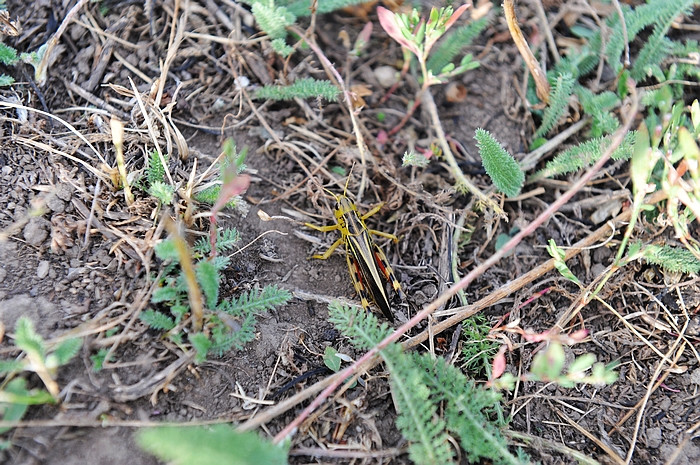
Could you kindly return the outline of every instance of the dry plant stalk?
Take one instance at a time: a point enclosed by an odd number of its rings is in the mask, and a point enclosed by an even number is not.
[[[166,230],[170,233],[178,255],[180,264],[187,285],[188,299],[190,306],[192,318],[192,328],[194,332],[199,332],[202,330],[204,317],[203,298],[197,279],[191,255],[186,243],[172,219],[168,215],[164,215],[163,219]]]
[[[110,120],[110,125],[113,143],[116,151],[116,159],[119,173],[124,191],[125,199],[127,206],[131,206],[135,200],[128,181],[123,151],[124,133],[124,126],[122,122],[116,118],[112,117]]]
[[[503,5],[505,15],[508,27],[515,44],[524,60],[536,84],[536,92],[538,97],[543,103],[547,104],[549,100],[550,87],[545,74],[539,65],[528,45],[517,22],[514,9],[514,0],[504,0]]]

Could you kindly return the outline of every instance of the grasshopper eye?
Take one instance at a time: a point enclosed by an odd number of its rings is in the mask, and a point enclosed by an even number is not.
[[[336,202],[335,206],[335,210],[339,210],[341,209],[341,205],[340,202]]]

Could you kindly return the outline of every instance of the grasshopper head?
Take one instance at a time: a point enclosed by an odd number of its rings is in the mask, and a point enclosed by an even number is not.
[[[347,196],[343,195],[338,195],[340,196],[335,196],[336,200],[335,211],[335,215],[337,219],[344,217],[348,213],[352,211],[356,211],[356,207],[354,203]]]

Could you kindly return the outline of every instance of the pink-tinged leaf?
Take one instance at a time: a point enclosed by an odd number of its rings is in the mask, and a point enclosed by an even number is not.
[[[222,185],[218,198],[211,211],[212,215],[216,215],[233,197],[242,193],[249,187],[251,181],[249,175],[239,175]]]
[[[376,137],[376,142],[379,144],[385,144],[389,141],[389,137],[387,132],[386,131],[382,129],[378,133]]]
[[[541,333],[537,333],[525,332],[522,335],[525,340],[529,342],[537,342],[548,341],[550,338],[550,331],[545,331]]]
[[[356,54],[358,54],[365,49],[370,40],[372,30],[373,30],[373,22],[367,22],[359,34],[355,42],[353,52]]]
[[[216,228],[217,222],[216,218],[218,214],[233,197],[242,193],[249,187],[251,180],[249,175],[240,175],[230,178],[230,173],[224,173],[224,179],[229,179],[222,184],[217,200],[210,211],[210,240],[211,250],[210,255],[212,258],[216,256]],[[232,166],[228,168],[235,171],[235,167]]]
[[[417,46],[404,37],[400,27],[397,22],[395,14],[386,8],[379,6],[377,12],[380,24],[388,35],[402,46],[410,50],[417,55],[420,53]]]
[[[457,21],[464,11],[465,11],[472,5],[466,4],[461,6],[451,15],[451,16],[445,24],[445,31],[446,31]]]
[[[506,347],[504,344],[499,350],[494,359],[492,363],[492,380],[498,379],[502,376],[505,371],[506,367],[506,359],[505,357]]]
[[[569,338],[574,341],[577,342],[581,342],[588,336],[589,332],[589,331],[585,329],[581,329],[569,334]]]

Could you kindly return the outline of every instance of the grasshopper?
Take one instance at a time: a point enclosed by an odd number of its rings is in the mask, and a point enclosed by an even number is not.
[[[391,286],[401,299],[405,297],[400,285],[393,272],[384,253],[378,245],[373,242],[371,235],[386,237],[398,243],[398,238],[392,234],[370,229],[365,224],[366,219],[379,211],[383,203],[378,205],[363,215],[360,215],[356,206],[345,194],[339,196],[327,190],[335,199],[336,203],[334,213],[336,225],[321,226],[305,223],[307,227],[323,232],[339,230],[341,237],[333,243],[325,253],[315,255],[311,258],[322,259],[327,259],[341,243],[345,246],[346,258],[349,271],[355,290],[360,297],[363,308],[369,312],[371,300],[378,306],[387,319],[393,322],[394,318],[385,287],[385,282],[389,282]]]

